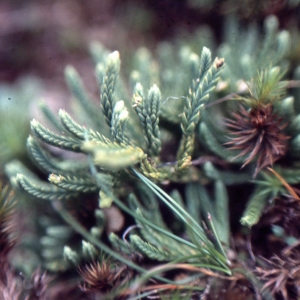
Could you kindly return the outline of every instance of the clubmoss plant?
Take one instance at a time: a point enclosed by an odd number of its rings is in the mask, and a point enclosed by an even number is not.
[[[56,114],[42,107],[53,128],[46,128],[36,120],[31,121],[31,135],[27,140],[28,153],[39,169],[48,176],[48,182],[43,181],[15,160],[5,166],[14,187],[44,202],[50,213],[38,221],[43,228],[40,241],[43,250],[41,260],[44,267],[53,272],[59,273],[77,271],[82,278],[81,288],[89,292],[108,293],[110,297],[128,297],[132,299],[141,299],[150,295],[178,289],[180,295],[191,292],[199,297],[206,285],[199,274],[230,281],[243,280],[255,291],[259,285],[255,277],[242,267],[237,258],[230,259],[228,253],[230,246],[230,221],[229,210],[230,196],[236,186],[248,183],[252,189],[240,223],[249,227],[257,223],[267,202],[286,191],[297,199],[297,193],[291,185],[300,183],[299,160],[299,113],[294,108],[294,102],[299,100],[287,95],[291,82],[284,79],[286,67],[285,56],[289,47],[289,34],[279,30],[276,17],[269,17],[265,23],[266,32],[263,38],[254,35],[257,48],[261,48],[255,64],[251,60],[254,27],[250,28],[244,45],[235,48],[231,40],[220,49],[225,58],[212,58],[211,51],[205,47],[197,54],[187,47],[181,47],[177,56],[167,44],[160,47],[158,57],[165,58],[162,64],[167,70],[161,70],[158,63],[146,49],[137,50],[134,60],[135,67],[126,83],[122,76],[120,54],[116,51],[110,53],[99,44],[92,44],[91,53],[96,64],[95,73],[99,85],[100,103],[94,103],[89,96],[77,71],[69,65],[65,72],[66,80],[77,104],[77,113],[74,117],[63,109]],[[106,232],[107,210],[118,207],[119,213],[126,215],[130,221],[122,236],[114,232]],[[64,159],[55,157],[48,146],[80,154],[75,159],[68,156]],[[162,274],[183,269],[187,274],[182,279]],[[147,268],[148,261],[156,262],[155,268]],[[169,70],[173,64],[175,71]]]
[[[80,78],[72,67],[66,68],[66,77],[72,91],[87,114],[91,113],[91,128],[79,124],[64,110],[59,111],[58,118],[48,111],[46,115],[53,126],[60,133],[56,133],[44,127],[36,119],[31,122],[32,135],[27,139],[27,146],[30,156],[40,169],[49,174],[49,183],[43,182],[26,170],[22,175],[16,163],[8,164],[6,169],[11,178],[13,184],[34,197],[54,202],[71,199],[76,202],[80,199],[100,192],[99,207],[110,206],[112,202],[134,218],[142,233],[133,230],[127,243],[111,233],[110,240],[118,252],[121,244],[125,254],[136,250],[148,258],[163,262],[174,262],[174,269],[178,263],[188,262],[197,268],[208,268],[230,274],[229,264],[221,240],[227,244],[229,235],[226,215],[217,220],[214,227],[214,212],[207,218],[207,225],[213,234],[209,237],[200,224],[185,210],[183,202],[178,203],[147,178],[156,180],[185,181],[194,176],[196,179],[199,175],[190,169],[195,140],[195,133],[203,108],[216,84],[224,64],[223,59],[216,58],[212,63],[210,50],[204,48],[200,57],[192,53],[190,60],[194,71],[192,80],[186,97],[180,126],[182,133],[175,162],[170,164],[162,162],[160,156],[162,145],[159,123],[160,109],[162,105],[161,93],[157,85],[152,85],[146,97],[140,82],[134,85],[131,109],[127,109],[125,100],[114,100],[114,91],[118,88],[116,84],[120,67],[119,52],[108,54],[103,67],[100,62],[96,68],[97,77],[102,71],[101,90],[101,105],[98,109],[108,127],[104,135],[100,126],[99,131],[93,128],[99,127],[99,117],[89,101]],[[44,253],[45,266],[53,272],[57,267],[67,269],[74,265],[79,265],[86,260],[87,248],[98,247],[113,259],[120,260],[120,254],[95,241],[95,237],[102,233],[103,215],[99,215],[99,224],[90,228],[90,232],[84,231],[85,240],[80,251],[76,250],[79,245],[67,246],[74,235],[74,221],[62,208],[57,211],[71,224],[69,228],[51,221],[47,226],[46,234],[41,241],[45,248]],[[156,209],[152,213],[157,216],[155,221],[146,208],[150,204],[143,200],[143,206],[139,203],[140,199],[132,193],[127,195],[128,199],[123,203],[113,193],[124,198],[124,194],[116,192],[122,184],[125,188],[125,177],[140,179],[149,187],[147,193]],[[189,236],[190,241],[174,234],[166,225],[160,212],[156,196],[173,212],[175,218],[181,223]],[[70,160],[58,161],[40,142],[65,150],[84,153],[87,159],[75,164]],[[120,261],[142,274],[147,274],[147,271],[125,258]],[[91,284],[91,277],[86,273],[96,268],[81,267],[80,274]],[[226,228],[220,241],[216,228]],[[62,248],[67,264],[62,262],[62,256],[58,255]],[[217,185],[226,193],[220,181]],[[66,232],[65,237],[54,232]],[[75,227],[75,230],[82,234],[82,230]],[[161,280],[166,281],[157,275],[152,275]],[[136,113],[136,117],[130,117],[131,113]],[[96,220],[99,213],[96,209]]]

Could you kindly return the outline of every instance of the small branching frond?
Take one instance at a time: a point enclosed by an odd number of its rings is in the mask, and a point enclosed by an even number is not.
[[[27,144],[26,144],[29,155],[39,168],[46,173],[57,173],[65,175],[74,173],[83,172],[83,170],[79,168],[67,168],[69,169],[64,168],[60,162],[51,157],[49,153],[40,146],[36,139],[31,136],[29,136],[27,140]]]
[[[132,102],[135,110],[142,126],[145,137],[147,153],[151,156],[158,156],[161,150],[160,131],[158,126],[159,120],[160,105],[161,99],[161,94],[159,88],[155,85],[151,87],[148,93],[148,97],[146,99],[143,94],[143,86],[138,82],[135,86],[134,91]]]
[[[95,259],[98,253],[98,251],[93,244],[84,240],[82,240],[82,253],[84,258],[87,259],[91,260]]]
[[[34,197],[39,198],[45,200],[58,200],[74,198],[80,194],[77,192],[72,192],[59,188],[54,185],[50,184],[47,184],[41,181],[33,181],[32,179],[28,179],[28,178],[21,174],[18,174],[15,179],[19,187],[27,193]]]
[[[284,170],[278,170],[279,174],[274,170],[269,168],[270,171],[272,171],[271,174],[264,172],[261,173],[263,180],[255,180],[256,187],[252,195],[248,201],[247,206],[245,210],[241,219],[241,224],[251,227],[257,223],[266,205],[268,200],[276,198],[279,194],[283,194],[290,191],[294,194],[294,191],[289,187],[287,183],[290,179],[288,170],[285,174]],[[290,182],[293,183],[293,180]],[[285,176],[287,179],[286,181]]]
[[[31,129],[35,136],[44,142],[55,147],[76,152],[81,152],[81,141],[72,137],[59,135],[54,133],[42,126],[39,122],[34,119],[31,122]]]
[[[181,127],[184,134],[187,135],[191,134],[195,131],[195,127],[200,119],[200,111],[202,106],[206,103],[209,98],[209,93],[211,93],[215,86],[219,78],[222,67],[224,63],[223,59],[216,58],[213,64],[212,64],[202,80],[198,78],[194,79],[192,86],[190,90],[189,94],[185,108],[182,118],[182,123]]]
[[[128,146],[122,146],[115,143],[106,144],[104,143],[92,141],[88,141],[83,143],[81,148],[83,152],[90,153],[93,155],[94,161],[96,165],[100,166],[109,170],[119,170],[133,165],[141,161],[145,156],[144,152],[140,148],[136,147]]]
[[[271,192],[267,190],[264,190],[260,188],[256,188],[252,195],[248,201],[247,206],[240,221],[244,226],[246,226],[251,227],[257,223],[259,219],[262,214],[267,202],[272,196]]]
[[[126,124],[127,126],[128,118],[129,114],[127,109],[124,104],[124,101],[120,100],[115,105],[113,109],[112,117],[111,122],[111,133],[114,140],[116,142],[119,144],[125,144],[123,145],[129,144],[129,141],[125,134]]]
[[[148,242],[143,241],[138,235],[130,235],[130,240],[133,246],[139,251],[143,254],[152,259],[158,260],[159,261],[163,261],[175,259],[177,257],[173,257],[175,258],[170,257],[170,253],[163,251],[152,245]]]
[[[159,118],[160,105],[161,99],[161,94],[159,88],[155,85],[150,88],[148,95],[147,102],[145,103],[147,114],[145,119],[146,127],[144,128],[146,136],[146,145],[148,152],[150,156],[158,156],[161,150],[160,131],[158,126]]]
[[[106,142],[108,139],[98,132],[80,125],[74,121],[68,113],[61,109],[58,114],[59,114],[60,120],[64,130],[66,130],[76,138],[82,140],[88,138],[101,141],[102,142]]]
[[[146,128],[146,119],[147,111],[145,107],[145,99],[143,90],[143,86],[139,83],[137,83],[134,87],[133,95],[132,100],[132,106],[136,112],[138,116],[140,123],[142,126],[142,128]]]
[[[58,187],[66,190],[71,192],[90,193],[97,192],[98,188],[95,182],[91,179],[86,176],[87,177],[67,176],[65,177],[61,175],[50,174],[48,181],[55,185]]]
[[[80,258],[76,251],[72,249],[72,248],[68,246],[64,246],[63,253],[64,258],[65,260],[70,262],[71,263],[75,266],[78,266],[80,262]]]
[[[116,51],[109,55],[106,61],[105,74],[101,87],[101,96],[100,96],[102,111],[106,119],[106,121],[109,127],[111,126],[111,121],[113,108],[114,104],[113,95],[116,83],[117,78],[119,74],[120,66],[120,62],[119,53]]]
[[[179,161],[179,167],[183,161],[185,165],[192,154],[194,147],[194,138],[196,127],[200,120],[201,109],[203,109],[205,104],[209,98],[209,93],[214,89],[217,82],[219,78],[222,67],[225,64],[223,59],[216,58],[213,64],[208,69],[208,65],[207,65],[210,60],[210,52],[206,48],[202,51],[201,60],[204,64],[203,68],[198,75],[203,77],[201,78],[195,78],[189,91],[189,93],[184,110],[182,116],[181,127],[183,135],[177,156],[177,158]]]
[[[199,78],[199,82],[201,82],[201,81],[209,70],[211,66],[211,52],[208,48],[204,47],[203,48],[200,59],[200,64],[199,73],[197,77],[195,78]]]

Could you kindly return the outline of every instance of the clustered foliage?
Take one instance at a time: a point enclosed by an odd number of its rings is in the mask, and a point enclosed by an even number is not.
[[[48,271],[64,274],[76,268],[82,279],[81,288],[84,293],[109,293],[110,297],[130,297],[136,299],[179,290],[179,295],[209,295],[199,273],[224,280],[247,281],[250,297],[257,293],[258,279],[239,269],[241,264],[238,258],[232,259],[227,254],[230,244],[229,193],[231,187],[251,182],[253,189],[241,220],[242,225],[250,227],[257,223],[268,200],[287,192],[298,198],[291,186],[300,182],[299,163],[300,112],[295,108],[293,96],[285,96],[289,82],[282,80],[286,66],[284,56],[288,49],[289,36],[286,31],[278,32],[275,16],[266,20],[266,31],[264,39],[255,42],[263,48],[255,64],[251,59],[253,50],[250,30],[247,42],[231,51],[230,41],[219,49],[223,58],[212,59],[210,50],[204,46],[199,56],[187,47],[181,47],[178,57],[169,44],[163,44],[157,54],[162,60],[162,70],[146,49],[140,49],[135,56],[135,70],[131,72],[129,89],[120,74],[121,61],[117,51],[110,53],[99,44],[91,45],[91,53],[96,64],[95,72],[100,91],[100,104],[91,101],[79,75],[73,67],[68,66],[65,72],[66,80],[77,104],[78,115],[74,118],[64,110],[60,110],[57,116],[42,105],[42,109],[54,129],[47,129],[35,119],[31,121],[31,134],[27,140],[27,148],[30,156],[38,168],[48,176],[48,182],[43,181],[16,160],[6,164],[6,170],[14,187],[43,202],[47,212],[39,221],[39,227],[42,232],[39,243],[43,248],[41,262]],[[132,217],[135,223],[127,228],[121,238],[116,232],[105,231],[108,220],[108,213],[117,207],[118,216],[122,213]],[[290,284],[290,276],[277,284],[274,273],[268,272],[266,267],[257,269],[257,276],[270,281],[263,286],[262,295],[271,299],[284,283]],[[81,154],[75,158],[59,159],[52,154],[49,146]],[[171,270],[183,270],[188,274],[179,279],[160,275]],[[160,262],[158,266],[151,269],[146,268],[148,260]],[[282,268],[282,264],[279,258],[268,262]],[[286,269],[290,270],[295,258],[291,256]],[[283,289],[282,295],[287,299],[288,291]],[[78,244],[78,233],[84,239]],[[150,277],[155,281],[145,286]],[[175,57],[180,63],[174,65]],[[169,195],[163,188],[166,184]]]

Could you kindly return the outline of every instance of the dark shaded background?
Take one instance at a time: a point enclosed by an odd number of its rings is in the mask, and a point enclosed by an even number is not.
[[[230,0],[223,1],[175,0],[146,0],[142,1],[134,0],[42,0],[1,0],[0,8],[0,81],[13,82],[22,75],[32,74],[46,81],[50,81],[52,85],[61,80],[63,71],[66,64],[73,64],[84,72],[89,60],[87,49],[90,42],[94,40],[99,41],[112,50],[118,50],[126,53],[134,51],[139,45],[145,45],[153,49],[159,41],[177,39],[186,33],[191,33],[201,25],[209,25],[213,31],[217,42],[222,41],[224,16],[234,13],[245,23],[254,22],[262,23],[263,19],[270,14],[276,14],[279,18],[281,27],[288,27],[293,23],[299,25],[299,7],[291,5],[291,1],[281,0],[267,0],[263,1],[255,0],[236,1]]]

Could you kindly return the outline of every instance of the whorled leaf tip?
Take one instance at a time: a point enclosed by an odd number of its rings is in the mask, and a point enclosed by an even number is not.
[[[34,139],[30,134],[27,138],[27,145],[33,144],[31,143],[35,140]]]
[[[15,177],[17,181],[22,180],[25,176],[23,174],[19,173],[17,173]]]
[[[160,90],[159,87],[155,84],[153,84],[150,90],[151,90],[157,93],[158,91],[160,94]]]
[[[137,90],[143,90],[142,84],[139,82],[138,81],[135,85],[134,89]]]
[[[39,125],[39,123],[36,119],[32,119],[30,123],[31,125],[31,127],[35,127]]]
[[[110,53],[108,57],[108,61],[110,62],[114,62],[115,63],[120,61],[120,56],[118,51],[113,51],[115,52]]]
[[[119,113],[124,109],[125,105],[123,100],[118,100],[120,101],[117,101],[114,107],[114,111],[117,113]]]
[[[211,53],[210,49],[204,46],[202,52],[202,54],[211,55]]]
[[[93,258],[97,253],[96,249],[95,248],[91,243],[84,240],[82,240],[82,251],[85,255],[86,256],[91,256]]]
[[[66,113],[67,112],[63,109],[59,109],[58,114],[60,117],[65,115]]]

